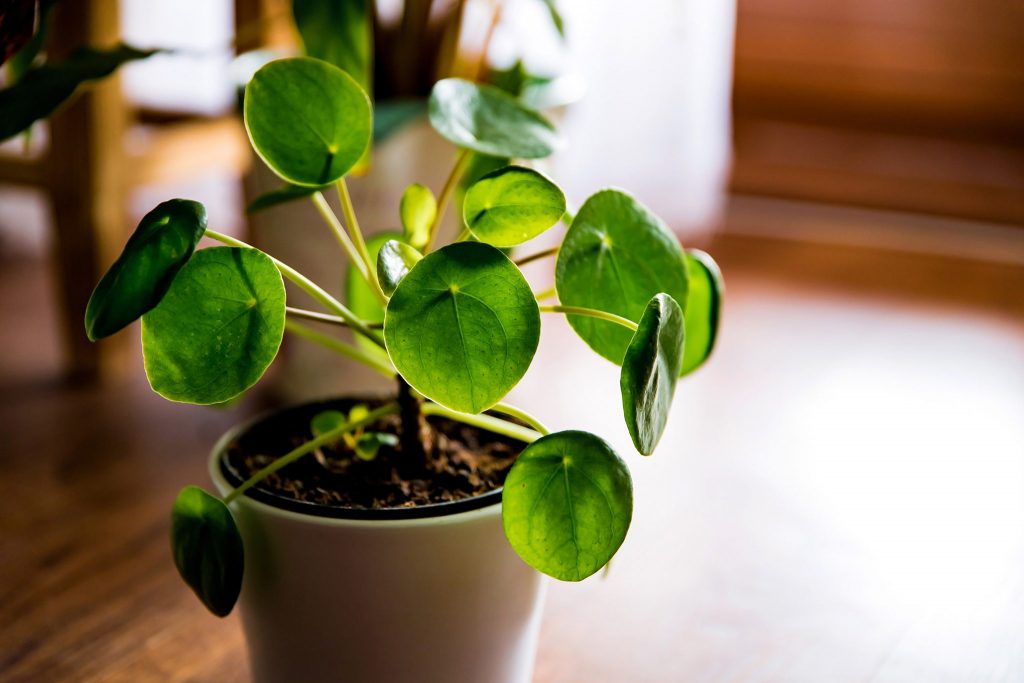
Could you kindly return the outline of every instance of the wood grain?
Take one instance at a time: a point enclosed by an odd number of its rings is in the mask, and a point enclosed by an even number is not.
[[[517,390],[518,400],[556,427],[592,428],[624,453],[635,477],[637,504],[633,528],[608,577],[550,586],[535,680],[541,683],[780,681],[994,682],[1024,680],[1024,384],[1024,268],[729,237],[711,245],[722,264],[729,287],[720,345],[710,365],[682,385],[664,443],[651,459],[632,454],[617,403],[617,369],[593,356],[564,324],[546,318],[539,362]],[[206,452],[222,430],[258,408],[257,398],[225,412],[170,404],[151,394],[139,376],[92,390],[59,386],[55,325],[43,312],[47,279],[39,267],[5,263],[0,270],[0,463],[5,487],[0,502],[0,679],[7,683],[209,681],[231,683],[249,680],[238,617],[210,617],[175,576],[167,542],[168,509],[178,487],[203,480]]]

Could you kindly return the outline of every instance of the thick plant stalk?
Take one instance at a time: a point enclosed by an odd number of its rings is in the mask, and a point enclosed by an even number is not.
[[[401,376],[397,376],[398,390],[397,402],[399,406],[399,415],[401,424],[399,437],[402,451],[405,457],[413,458],[425,465],[426,461],[426,451],[424,439],[428,432],[421,408],[420,399],[412,393],[411,387]]]

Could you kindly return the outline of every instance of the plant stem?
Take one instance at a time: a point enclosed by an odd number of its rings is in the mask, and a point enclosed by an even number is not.
[[[286,320],[285,329],[294,334],[311,342],[316,343],[342,355],[362,363],[375,370],[384,376],[395,377],[395,369],[384,361],[375,357],[363,349],[317,331],[293,320]]]
[[[467,414],[452,410],[435,403],[428,402],[423,404],[421,409],[424,414],[444,417],[495,433],[522,441],[526,443],[532,443],[543,435],[528,428],[492,416]]]
[[[559,245],[551,248],[535,253],[514,261],[517,266],[522,266],[531,262],[550,256],[557,255],[559,251]]]
[[[386,305],[388,299],[382,289],[377,276],[376,265],[372,261],[356,216],[354,206],[345,179],[341,177],[336,184],[338,194],[344,216],[353,242],[362,259],[366,266],[369,281],[371,288],[378,297],[381,303]]]
[[[538,301],[552,297],[556,295],[558,290],[553,286],[548,289],[535,293],[535,297]]]
[[[309,453],[340,438],[344,434],[359,428],[367,426],[375,422],[381,418],[398,412],[399,408],[395,402],[373,410],[361,419],[350,421],[315,438],[292,450],[258,471],[242,484],[234,489],[225,496],[223,500],[225,504],[229,504],[249,489],[267,477]]]
[[[348,323],[341,317],[288,306],[285,312],[296,317],[297,317],[344,327],[348,327]],[[371,329],[379,329],[383,327],[383,323],[374,323],[366,322],[366,326]]]
[[[321,192],[317,191],[310,195],[312,201],[328,226],[354,266],[359,270],[361,276],[369,283],[370,277],[367,268],[367,263],[361,256]]]
[[[316,284],[290,266],[275,258],[268,255],[272,260],[284,277],[291,281],[324,306],[338,315],[347,323],[352,330],[361,334],[383,348],[384,344],[355,314]],[[207,228],[205,235],[210,238],[231,246],[246,248],[255,248],[245,242]]]
[[[423,416],[421,399],[414,394],[411,387],[401,376],[397,376],[398,388],[397,400],[400,410],[401,432],[399,436],[403,454],[422,463],[426,463],[426,453],[424,445],[424,437],[427,432]]]
[[[436,215],[430,229],[427,243],[424,250],[424,254],[430,250],[447,207],[461,177],[467,168],[472,158],[472,150],[462,149],[459,154],[438,198]]]
[[[492,406],[490,410],[514,417],[526,423],[536,431],[542,435],[546,435],[550,434],[550,430],[546,427],[536,418],[526,411],[506,403],[499,403]]]
[[[541,305],[539,308],[541,312],[552,312],[586,316],[604,320],[618,324],[635,332],[638,328],[637,324],[630,320],[621,316],[607,312],[583,307],[559,305]]]

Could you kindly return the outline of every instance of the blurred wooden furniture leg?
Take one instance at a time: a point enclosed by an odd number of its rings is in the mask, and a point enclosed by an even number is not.
[[[105,265],[112,261],[125,231],[125,191],[123,137],[128,115],[117,75],[89,87],[51,119],[49,148],[45,170],[55,229],[55,264],[68,376],[75,380],[87,380],[118,372],[126,340],[122,335],[96,344],[89,342],[84,333],[83,318],[88,298]],[[93,0],[89,2],[69,2],[58,5],[49,38],[50,53],[57,58],[82,44],[111,45],[119,40],[118,0]]]

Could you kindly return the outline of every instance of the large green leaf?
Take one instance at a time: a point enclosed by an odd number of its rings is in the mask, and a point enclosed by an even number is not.
[[[205,207],[197,202],[181,199],[174,199],[160,204],[144,217],[126,244],[124,250],[97,285],[90,298],[85,312],[85,327],[89,339],[94,341],[117,332],[156,306],[162,299],[177,274],[193,254],[194,249],[206,230],[207,220]]]
[[[513,548],[526,563],[540,571],[561,580],[580,582],[606,565],[623,542],[632,518],[633,498],[631,477],[623,461],[608,444],[595,435],[580,431],[564,431],[545,436],[530,444],[521,454],[507,476],[503,490],[502,511],[505,534]]]
[[[392,295],[400,282],[423,257],[421,253],[409,245],[397,240],[389,240],[382,246],[377,255],[376,268],[379,281],[384,292],[388,296]]]
[[[255,74],[246,87],[244,105],[245,124],[254,149],[273,171],[285,180],[295,185],[318,186],[334,182],[342,177],[360,160],[370,141],[372,126],[371,106],[366,93],[353,78],[339,68],[320,60],[304,57],[275,60],[265,65]]]
[[[0,91],[0,142],[25,130],[35,122],[48,116],[61,104],[73,95],[77,88],[83,83],[108,76],[124,63],[145,58],[155,54],[157,50],[142,50],[122,44],[109,49],[80,48],[62,61],[30,69],[13,85]]]
[[[473,83],[464,79],[448,78],[435,83],[429,102],[429,118],[432,125],[441,135],[456,145],[490,156],[514,158],[542,158],[548,156],[561,146],[561,140],[554,126],[542,115],[524,106],[514,98],[496,87]]]
[[[494,405],[519,381],[529,366],[539,342],[539,309],[529,285],[517,267],[496,248],[479,242],[458,242],[428,254],[401,281],[388,304],[384,328],[384,337],[388,352],[397,370],[408,383],[432,400],[458,411],[478,413]]]
[[[702,365],[711,354],[715,344],[721,313],[721,305],[724,292],[724,282],[719,268],[711,256],[701,250],[689,249],[686,253],[689,275],[689,292],[685,308],[686,330],[686,346],[681,371],[682,375],[689,374]]]
[[[463,215],[465,223],[475,236],[482,241],[500,247],[514,246],[532,239],[558,222],[566,210],[565,196],[557,185],[537,171],[517,166],[507,166],[484,176],[467,190],[463,204]]]
[[[244,552],[242,539],[230,511],[223,501],[196,486],[187,486],[177,496],[172,511],[171,539],[174,562],[183,580],[213,614],[223,618],[230,613],[240,593],[244,567]]]
[[[250,248],[217,247],[198,251],[181,270],[159,305],[143,317],[142,338],[146,372],[153,390],[171,400],[199,404],[221,403],[235,397],[256,383],[276,356],[283,336],[285,315],[285,291],[281,275],[271,259],[260,251]]]
[[[619,190],[603,190],[591,196],[578,211],[560,249],[556,265],[555,282],[561,304],[598,309],[638,321],[653,296],[660,292],[667,293],[683,306],[687,300],[688,278],[683,252],[676,238],[663,222],[631,196]],[[573,328],[595,351],[619,365],[633,336],[628,329],[613,323],[589,317],[570,315],[568,319]]]
[[[437,202],[431,190],[422,184],[413,184],[408,186],[404,192],[400,202],[400,215],[406,243],[417,249],[421,250],[425,248],[430,236],[430,230],[437,216]]]
[[[625,421],[635,447],[643,456],[653,453],[666,425],[681,367],[684,344],[684,323],[682,310],[671,296],[661,293],[651,299],[639,322],[638,328],[625,354],[620,375],[620,387]]]
[[[330,63],[345,71],[356,80],[365,91],[370,92],[372,83],[372,30],[371,3],[367,0],[293,0],[292,7],[296,26],[301,37],[307,55]]]

